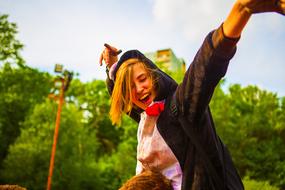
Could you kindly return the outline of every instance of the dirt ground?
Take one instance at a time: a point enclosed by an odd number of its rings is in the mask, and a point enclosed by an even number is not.
[[[21,187],[17,185],[0,185],[0,190],[28,190],[25,188]]]

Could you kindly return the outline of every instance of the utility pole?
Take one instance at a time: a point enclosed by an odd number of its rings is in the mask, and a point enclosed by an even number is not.
[[[66,92],[68,88],[74,74],[66,70],[64,72],[62,71],[63,67],[62,65],[56,64],[55,68],[55,72],[63,74],[62,75],[57,77],[54,82],[55,88],[56,89],[60,88],[59,89],[59,95],[56,95],[55,92],[52,93],[48,96],[51,98],[55,100],[58,100],[58,108],[56,117],[56,121],[54,133],[52,149],[51,154],[50,162],[48,179],[47,184],[47,190],[51,190],[52,177],[53,173],[54,164],[56,149],[57,142],[60,124],[60,118],[61,114],[62,106],[64,102],[64,96],[65,90]]]

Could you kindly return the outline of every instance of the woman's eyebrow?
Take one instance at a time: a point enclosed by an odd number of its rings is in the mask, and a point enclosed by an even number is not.
[[[142,73],[140,74],[135,78],[139,79],[145,76],[145,73]]]

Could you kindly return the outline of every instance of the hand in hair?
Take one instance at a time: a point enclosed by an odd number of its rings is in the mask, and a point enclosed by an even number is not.
[[[118,61],[118,56],[122,51],[112,46],[109,46],[111,45],[105,43],[105,45],[104,43],[105,48],[101,54],[100,56],[100,60],[99,61],[101,67],[103,63],[103,59],[105,63],[108,68],[109,68],[115,63]]]

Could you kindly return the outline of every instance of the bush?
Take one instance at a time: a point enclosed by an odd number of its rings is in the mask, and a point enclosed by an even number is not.
[[[255,190],[259,189],[266,190],[279,190],[279,188],[274,186],[270,185],[268,181],[258,181],[248,178],[250,177],[245,177],[243,180],[244,186],[246,190]]]

